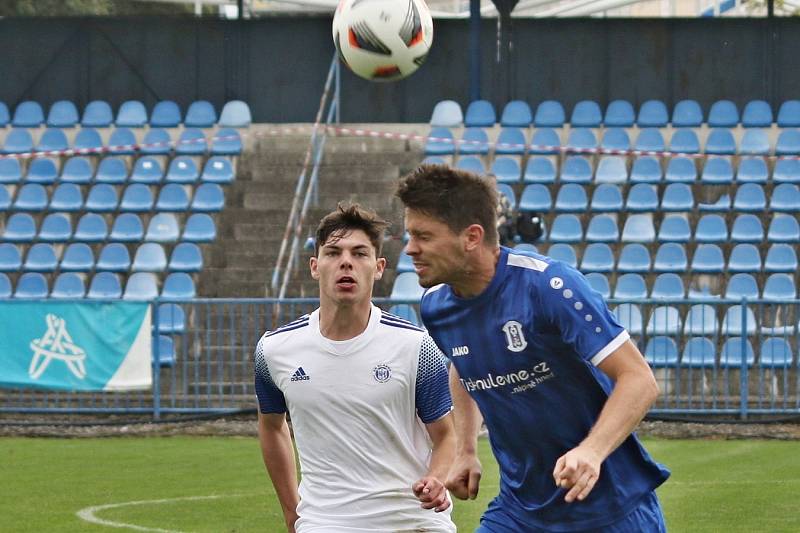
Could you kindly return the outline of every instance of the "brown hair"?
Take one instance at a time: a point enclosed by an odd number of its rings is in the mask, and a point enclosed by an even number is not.
[[[317,228],[315,236],[315,256],[319,256],[320,247],[326,244],[329,239],[334,243],[350,231],[355,230],[362,230],[368,237],[376,252],[376,257],[380,257],[382,248],[384,232],[390,224],[378,216],[374,211],[364,208],[357,204],[344,205],[340,203],[336,210],[323,217]]]
[[[405,207],[435,218],[446,224],[455,233],[459,233],[472,224],[480,224],[484,230],[484,243],[495,246],[498,242],[497,227],[497,194],[493,181],[473,173],[449,167],[445,165],[425,165],[420,166],[409,174],[401,178],[396,193]]]

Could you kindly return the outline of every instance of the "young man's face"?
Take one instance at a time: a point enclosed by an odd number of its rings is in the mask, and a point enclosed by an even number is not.
[[[407,208],[405,212],[405,225],[410,237],[405,251],[412,259],[421,286],[427,288],[438,284],[451,282],[465,268],[463,237],[453,232],[444,222],[414,210]]]
[[[318,256],[311,258],[310,263],[312,277],[319,281],[320,297],[329,299],[337,304],[347,305],[371,299],[374,281],[381,278],[385,265],[385,258],[376,258],[376,251],[364,230],[345,230],[345,232],[335,233],[320,245]]]

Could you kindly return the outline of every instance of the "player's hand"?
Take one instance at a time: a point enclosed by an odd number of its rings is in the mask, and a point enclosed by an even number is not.
[[[565,454],[557,460],[553,473],[555,483],[558,487],[569,489],[565,497],[565,501],[570,503],[576,500],[581,501],[585,499],[594,487],[600,474],[602,459],[597,453],[585,446],[578,446]]]
[[[290,513],[284,513],[284,516],[287,528],[287,533],[295,533],[295,524],[299,517],[295,510]]]
[[[476,498],[479,491],[479,485],[482,473],[482,469],[481,464],[476,455],[460,455],[456,459],[451,467],[446,484],[446,488],[457,498],[463,500]]]
[[[420,500],[422,509],[434,509],[435,512],[441,512],[447,509],[451,504],[444,485],[440,480],[432,476],[428,476],[419,480],[412,485],[413,494]]]

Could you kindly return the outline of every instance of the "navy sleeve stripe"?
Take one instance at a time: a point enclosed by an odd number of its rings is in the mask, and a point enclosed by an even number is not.
[[[269,337],[274,335],[280,333],[291,331],[305,327],[309,325],[307,322],[293,326],[284,326],[271,332],[265,334],[265,337]]]
[[[387,313],[383,313],[381,317],[383,319],[400,324],[409,325],[415,325],[407,320],[391,314]]]
[[[402,329],[406,329],[420,332],[424,331],[424,329],[411,325],[412,324],[406,325],[392,322],[381,319],[380,323],[386,325]]]

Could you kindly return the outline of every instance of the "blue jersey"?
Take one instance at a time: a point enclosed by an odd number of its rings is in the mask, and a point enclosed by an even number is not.
[[[629,436],[604,462],[596,485],[584,502],[565,503],[566,490],[555,486],[552,474],[557,458],[578,445],[589,434],[614,385],[596,366],[630,338],[611,313],[601,296],[591,289],[582,274],[560,262],[535,254],[521,255],[502,247],[495,274],[488,287],[477,297],[466,299],[456,296],[447,284],[434,287],[426,292],[421,303],[421,317],[431,336],[456,367],[463,385],[480,408],[501,473],[500,493],[489,509],[501,507],[514,521],[512,529],[522,531],[525,525],[553,531],[585,530],[612,524],[633,510],[642,498],[667,479],[670,472],[652,460],[634,435]]]

